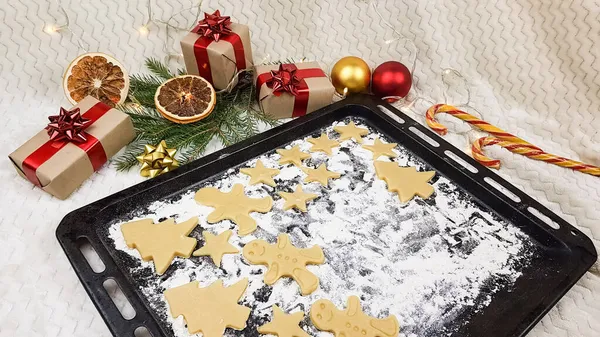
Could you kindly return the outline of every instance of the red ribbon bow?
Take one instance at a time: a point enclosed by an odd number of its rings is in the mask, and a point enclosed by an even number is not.
[[[92,135],[84,132],[84,129],[91,125],[107,113],[112,108],[102,102],[98,102],[87,111],[85,113],[85,119],[80,113],[80,109],[78,108],[68,111],[62,108],[59,115],[49,117],[51,123],[45,128],[48,132],[50,139],[30,154],[22,163],[22,169],[26,177],[34,184],[41,187],[43,186],[36,173],[37,169],[62,149],[69,144],[75,145],[86,153],[94,171],[98,170],[107,160],[107,155],[100,141]]]
[[[278,70],[274,70],[261,74],[257,77],[256,84],[258,98],[259,102],[266,97],[260,97],[260,88],[265,84],[273,90],[273,95],[280,96],[282,92],[287,92],[294,96],[294,105],[292,115],[294,117],[305,115],[307,111],[309,96],[309,88],[306,82],[306,78],[326,77],[325,73],[319,68],[308,68],[298,69],[295,64],[281,64]]]
[[[84,131],[91,123],[91,119],[83,118],[78,107],[70,111],[61,107],[59,115],[51,116],[47,117],[50,121],[46,128],[51,141],[65,141],[80,143],[87,141]]]
[[[271,70],[271,76],[266,82],[268,86],[272,88],[274,96],[280,96],[284,92],[288,92],[294,96],[298,96],[300,87],[304,87],[301,84],[302,79],[296,74],[297,70],[296,66],[289,64],[280,64],[279,70]]]
[[[192,32],[212,39],[217,42],[218,42],[222,35],[228,35],[232,33],[231,27],[231,21],[229,16],[221,16],[219,10],[217,10],[212,14],[204,13],[205,16],[204,19],[199,21],[197,26],[192,30]]]

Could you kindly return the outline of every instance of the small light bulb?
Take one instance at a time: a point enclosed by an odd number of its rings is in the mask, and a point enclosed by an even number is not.
[[[53,34],[57,32],[58,32],[59,28],[54,24],[47,24],[44,29],[45,32],[49,34]]]
[[[140,35],[144,36],[148,35],[149,31],[148,25],[142,25],[138,30],[140,34]]]

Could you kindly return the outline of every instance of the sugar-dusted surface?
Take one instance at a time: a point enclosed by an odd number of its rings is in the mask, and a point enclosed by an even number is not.
[[[295,246],[306,247],[317,244],[323,248],[327,259],[324,265],[307,267],[321,280],[320,289],[308,296],[300,296],[297,285],[289,279],[282,279],[271,287],[263,283],[265,267],[248,265],[240,255],[224,255],[221,269],[215,267],[208,257],[178,258],[163,277],[156,277],[151,263],[141,261],[137,252],[126,247],[120,229],[121,222],[131,219],[121,219],[109,227],[109,237],[113,239],[116,248],[124,252],[121,257],[149,303],[177,336],[189,336],[182,317],[172,318],[162,295],[164,290],[196,279],[204,287],[221,278],[227,286],[246,276],[250,281],[243,303],[253,309],[246,329],[241,332],[226,331],[227,335],[257,336],[256,328],[270,318],[272,304],[277,304],[286,311],[303,310],[307,315],[311,303],[325,297],[343,309],[348,295],[358,295],[367,314],[381,318],[390,314],[396,315],[401,325],[401,336],[429,336],[450,335],[468,320],[466,313],[476,312],[490,303],[495,292],[512,285],[534,251],[528,239],[521,231],[482,209],[465,193],[443,176],[437,175],[431,180],[436,192],[427,200],[416,198],[403,205],[375,175],[371,153],[352,141],[344,141],[330,157],[323,153],[314,153],[303,163],[314,168],[325,161],[329,170],[343,174],[341,178],[330,181],[329,187],[323,187],[316,183],[302,184],[305,191],[318,194],[318,198],[308,204],[308,212],[282,211],[283,202],[276,191],[291,191],[306,176],[299,168],[292,166],[281,167],[277,163],[279,156],[273,151],[259,157],[267,167],[280,167],[282,171],[275,178],[278,187],[274,188],[262,184],[246,187],[246,193],[252,197],[272,196],[275,201],[272,211],[265,214],[252,213],[260,228],[255,233],[242,238],[234,235],[230,242],[239,247],[258,237],[273,242],[279,232],[289,233]],[[202,246],[201,231],[208,230],[217,233],[230,228],[236,231],[236,227],[227,220],[217,224],[207,224],[205,218],[213,209],[199,205],[193,199],[194,191],[189,191],[171,200],[156,202],[136,214],[135,218],[151,217],[157,221],[166,217],[175,217],[176,221],[183,221],[192,216],[200,216],[199,226],[192,234]],[[236,183],[247,184],[249,177],[241,174],[236,167],[202,184],[227,191]],[[417,166],[419,170],[428,169],[426,164],[399,146],[395,160],[401,165]],[[329,336],[328,332],[318,332],[306,317],[302,326],[313,336]],[[287,145],[298,145],[306,152],[311,145],[304,138]],[[371,129],[364,144],[372,144],[375,137],[384,137]],[[332,138],[338,138],[332,127],[323,130]],[[243,165],[253,167],[255,159]]]

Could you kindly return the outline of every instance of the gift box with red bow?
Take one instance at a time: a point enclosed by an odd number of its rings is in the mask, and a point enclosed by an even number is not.
[[[132,122],[128,115],[101,102],[88,95],[71,110],[61,109],[59,115],[49,117],[50,122],[45,129],[39,132],[8,156],[20,175],[42,189],[60,199],[65,199],[110,158],[123,147],[134,139],[135,134]]]
[[[332,103],[335,89],[317,62],[302,62],[294,64],[266,65],[257,66],[254,75],[254,83],[256,84],[257,98],[262,110],[267,114],[275,118],[286,118],[302,116]]]
[[[239,71],[253,67],[253,62],[249,29],[246,25],[231,22],[230,16],[221,16],[219,10],[211,14],[205,13],[205,18],[199,22],[195,28],[181,40],[181,46],[187,73],[193,75],[198,75],[206,79],[218,90],[226,88],[230,82],[235,81],[235,76]]]

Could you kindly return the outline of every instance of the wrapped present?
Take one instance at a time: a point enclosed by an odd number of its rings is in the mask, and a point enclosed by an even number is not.
[[[295,64],[267,65],[257,66],[254,75],[254,84],[256,82],[257,98],[262,110],[267,114],[276,118],[287,118],[305,115],[327,105],[332,103],[333,95],[336,90],[317,62],[302,62]]]
[[[229,16],[221,16],[218,10],[211,14],[205,13],[205,18],[199,22],[195,28],[181,40],[181,46],[187,73],[200,76],[206,79],[217,89],[224,89],[235,80],[235,76],[239,71],[253,67],[253,63],[249,29],[247,26],[231,22]]]
[[[80,101],[71,111],[62,108],[59,115],[49,117],[50,122],[45,129],[39,132],[11,154],[9,157],[19,174],[44,190],[60,199],[65,199],[94,172],[100,168],[104,163],[124,146],[133,140],[135,134],[132,122],[128,115],[101,102],[89,96]]]

